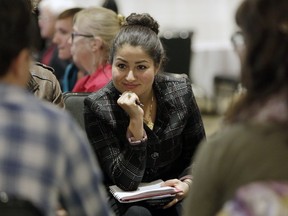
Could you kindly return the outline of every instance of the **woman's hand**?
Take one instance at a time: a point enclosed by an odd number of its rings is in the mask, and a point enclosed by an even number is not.
[[[131,117],[129,118],[139,118],[143,120],[144,111],[143,110],[140,106],[141,103],[140,102],[138,97],[135,93],[130,91],[126,91],[121,95],[117,101],[118,105]]]
[[[58,209],[56,212],[56,216],[68,216],[68,212],[66,210],[62,209]]]
[[[135,140],[140,140],[142,139],[144,134],[143,121],[144,112],[140,105],[140,102],[138,96],[134,93],[130,91],[126,91],[121,95],[117,101],[118,105],[128,114],[130,118],[130,122],[128,128],[129,131],[133,136]]]
[[[180,201],[184,199],[188,194],[190,188],[188,183],[181,181],[177,179],[170,179],[172,180],[168,180],[163,183],[162,186],[169,186],[177,188],[181,192],[178,192],[173,200],[163,207],[165,209],[170,207],[176,204]]]

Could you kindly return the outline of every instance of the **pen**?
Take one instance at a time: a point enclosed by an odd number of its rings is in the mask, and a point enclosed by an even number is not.
[[[140,107],[144,107],[145,106],[141,103],[137,101],[136,100],[136,104],[140,106]]]

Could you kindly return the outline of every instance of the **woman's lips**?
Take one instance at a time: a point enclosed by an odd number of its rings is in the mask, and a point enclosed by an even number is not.
[[[130,89],[128,90],[134,89],[139,86],[137,85],[139,84],[123,84],[125,88],[126,89]]]

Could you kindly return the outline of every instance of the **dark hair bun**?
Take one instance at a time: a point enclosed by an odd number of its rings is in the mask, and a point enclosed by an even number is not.
[[[127,26],[132,25],[136,25],[143,26],[149,28],[157,34],[159,33],[159,25],[148,13],[144,13],[140,14],[132,13],[126,18],[126,22],[125,25]]]

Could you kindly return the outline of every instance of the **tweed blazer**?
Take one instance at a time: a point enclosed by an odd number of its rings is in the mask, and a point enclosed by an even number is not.
[[[199,142],[205,138],[205,133],[200,113],[193,94],[190,81],[184,78],[180,79],[173,78],[166,75],[160,74],[155,77],[153,85],[154,94],[157,101],[157,112],[153,130],[149,129],[144,123],[144,128],[149,139],[137,145],[131,145],[127,138],[126,134],[129,123],[129,116],[117,103],[120,93],[114,86],[112,82],[108,83],[105,87],[86,98],[84,102],[85,106],[84,115],[86,131],[91,144],[96,154],[101,167],[104,173],[106,185],[116,184],[121,188],[125,190],[136,190],[140,182],[147,182],[158,179],[166,180],[175,178],[179,179],[188,174],[190,165]]]

